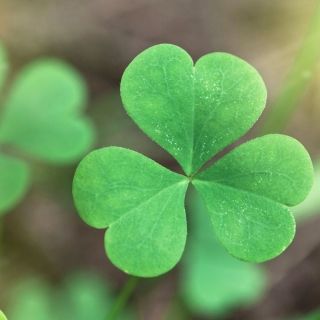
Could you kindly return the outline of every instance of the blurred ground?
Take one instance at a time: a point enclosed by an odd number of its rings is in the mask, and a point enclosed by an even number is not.
[[[281,1],[247,0],[144,0],[90,0],[50,0],[0,0],[0,36],[9,50],[13,73],[25,63],[39,56],[57,56],[65,59],[74,65],[84,74],[90,89],[89,114],[97,125],[99,136],[97,146],[114,145],[125,146],[143,152],[163,164],[176,170],[176,164],[169,156],[142,134],[127,117],[119,100],[118,85],[124,68],[136,54],[153,44],[168,42],[182,46],[196,59],[207,52],[216,51],[227,51],[246,59],[260,71],[266,82],[269,92],[268,107],[272,104],[283,82],[306,31],[317,1],[285,0]],[[71,183],[75,167],[51,167],[36,162],[34,169],[36,180],[26,199],[11,213],[4,218],[3,249],[8,259],[1,261],[0,288],[8,288],[24,274],[31,272],[42,274],[53,282],[58,282],[70,271],[81,268],[97,272],[109,278],[116,287],[120,287],[124,279],[123,275],[107,262],[101,243],[104,232],[93,230],[85,226],[76,215],[72,204]],[[264,265],[270,277],[267,293],[258,304],[246,310],[237,310],[226,319],[256,319],[263,320],[282,319],[320,307],[320,217],[315,216],[299,225],[294,243],[282,256]],[[299,105],[299,109],[286,129],[287,133],[299,139],[309,150],[316,161],[320,156],[320,96],[319,92],[320,76],[319,71]],[[170,274],[155,280],[146,280],[136,295],[141,315],[146,319],[160,320],[173,299],[177,269]],[[5,290],[0,289],[0,300],[6,300]]]

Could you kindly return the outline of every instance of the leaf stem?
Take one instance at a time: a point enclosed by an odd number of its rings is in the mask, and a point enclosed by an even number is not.
[[[119,319],[121,312],[132,294],[139,280],[137,277],[130,276],[125,284],[121,290],[121,291],[113,305],[110,311],[107,315],[106,320],[114,320]]]
[[[319,63],[320,51],[320,1],[317,1],[317,5],[312,16],[308,30],[304,40],[300,48],[293,64],[288,74],[287,79],[280,90],[280,92],[273,105],[268,117],[261,129],[262,134],[277,132],[281,132],[294,112],[300,99],[302,98],[311,80],[316,68]]]

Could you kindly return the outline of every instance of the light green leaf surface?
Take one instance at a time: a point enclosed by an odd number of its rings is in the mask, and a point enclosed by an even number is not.
[[[49,162],[58,163],[66,163],[74,161],[86,152],[92,143],[93,137],[93,131],[90,121],[82,115],[86,99],[86,87],[80,75],[73,68],[58,60],[48,59],[34,62],[29,65],[19,74],[12,87],[8,98],[4,106],[4,112],[0,121],[0,142],[14,146],[31,155]]]
[[[7,319],[3,312],[0,310],[0,320],[7,320]]]
[[[15,204],[19,202],[25,194],[27,190],[29,184],[30,176],[29,168],[26,163],[20,160],[13,157],[2,154],[0,154],[0,211],[0,215],[5,212],[12,208]]]
[[[204,172],[197,175],[196,179],[211,181],[257,194],[287,205],[292,206],[296,205],[305,199],[312,187],[313,183],[313,167],[312,162],[308,153],[301,143],[295,139],[285,135],[277,134],[270,134],[249,141],[241,145],[230,152]]]
[[[122,270],[133,275],[148,277],[155,276],[170,270],[179,260],[184,249],[186,238],[186,220],[184,206],[184,199],[189,179],[168,170],[151,160],[133,151],[115,147],[111,147],[94,151],[82,160],[76,172],[73,187],[74,200],[79,213],[82,218],[87,224],[99,228],[109,227],[106,233],[105,242],[107,253],[111,261]]]
[[[295,232],[295,221],[289,210],[284,206],[268,199],[257,195],[212,182],[198,182],[194,184],[201,194],[206,204],[211,216],[211,220],[217,237],[220,241],[232,255],[245,261],[258,262],[262,262],[274,258],[283,252],[293,240]]]
[[[265,106],[266,96],[265,86],[258,72],[246,62],[235,56],[224,53],[213,53],[203,56],[194,65],[190,56],[182,49],[176,46],[167,44],[161,44],[150,48],[138,55],[130,64],[124,73],[121,83],[121,94],[124,105],[128,113],[144,132],[177,159],[187,175],[194,173],[208,160],[215,154],[247,132],[257,120]]]
[[[0,43],[0,90],[2,86],[7,74],[8,68],[8,64],[6,52],[1,42]]]
[[[191,230],[187,244],[187,249],[184,257],[181,282],[181,287],[183,298],[190,309],[197,314],[210,315],[224,314],[236,307],[250,304],[256,301],[260,296],[263,290],[265,283],[265,277],[260,269],[250,264],[242,262],[230,256],[216,239],[213,233],[213,229],[209,219],[208,212],[199,197],[192,193],[190,218]]]
[[[311,189],[313,178],[312,164],[309,156],[301,144],[294,139],[281,135],[268,135],[245,143],[228,154],[211,167],[198,175],[193,182],[196,188],[201,194],[210,213],[212,223],[217,237],[232,255],[246,261],[261,262],[272,258],[283,252],[293,239],[295,231],[295,221],[290,211],[284,204],[293,205],[302,201]]]

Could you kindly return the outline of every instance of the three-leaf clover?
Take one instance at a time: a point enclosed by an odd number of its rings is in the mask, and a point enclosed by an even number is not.
[[[124,106],[130,116],[146,134],[166,150],[179,162],[186,176],[172,172],[137,152],[117,147],[103,148],[92,152],[82,160],[76,171],[73,187],[75,204],[82,219],[91,226],[97,228],[108,228],[105,238],[105,247],[110,260],[123,271],[137,276],[150,277],[162,274],[174,267],[180,259],[184,250],[187,236],[187,224],[184,203],[185,196],[189,183],[193,184],[203,199],[208,209],[215,235],[229,253],[240,259],[255,262],[261,262],[278,256],[292,241],[295,231],[295,221],[287,206],[296,205],[306,197],[312,185],[313,171],[310,157],[302,145],[294,139],[284,135],[273,134],[260,137],[239,146],[205,170],[199,171],[207,161],[247,132],[257,120],[264,108],[266,100],[266,90],[263,80],[254,68],[241,59],[227,53],[213,53],[205,55],[194,64],[191,57],[181,48],[167,43],[152,47],[139,54],[125,70],[121,83],[121,95]]]
[[[86,87],[82,77],[71,67],[58,59],[40,59],[27,65],[18,75],[5,98],[1,109],[0,124],[0,214],[6,212],[22,198],[28,187],[30,180],[30,171],[28,163],[19,157],[20,153],[54,164],[64,164],[73,162],[82,156],[91,146],[93,139],[93,128],[88,119],[83,116],[83,110],[86,100]],[[7,72],[8,64],[4,48],[0,45],[0,85],[2,84]],[[4,151],[10,151],[7,155]]]

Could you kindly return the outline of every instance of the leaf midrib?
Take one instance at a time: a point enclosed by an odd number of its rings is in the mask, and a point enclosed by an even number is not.
[[[107,227],[108,228],[117,223],[129,215],[134,211],[138,209],[144,205],[149,202],[153,199],[159,196],[160,194],[169,189],[177,186],[181,184],[189,184],[189,181],[186,179],[184,179],[180,181],[170,185],[164,188],[157,192],[149,198],[146,200],[141,202],[140,204],[135,207],[124,213],[117,219],[116,219],[110,223]]]
[[[191,124],[192,132],[190,153],[190,169],[186,172],[188,176],[191,176],[193,173],[193,164],[194,156],[195,130],[195,74],[196,66],[197,65],[193,64],[192,71],[192,115],[191,121],[192,120]]]

